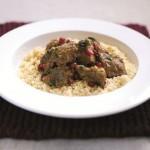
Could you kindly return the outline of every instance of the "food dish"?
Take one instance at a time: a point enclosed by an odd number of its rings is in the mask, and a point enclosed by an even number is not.
[[[84,118],[102,116],[108,115],[120,112],[134,107],[142,103],[148,99],[150,95],[150,82],[149,78],[150,74],[149,68],[150,64],[149,58],[150,52],[150,44],[149,39],[138,33],[132,30],[117,24],[89,19],[69,18],[71,19],[55,19],[43,21],[26,25],[9,32],[0,38],[0,63],[1,67],[0,82],[0,95],[7,100],[12,103],[24,109],[38,113],[46,115],[61,117],[78,118]],[[18,77],[18,69],[21,62],[24,56],[28,54],[29,51],[38,46],[44,47],[51,39],[62,36],[73,38],[82,39],[89,36],[89,35],[96,38],[97,40],[110,45],[114,45],[119,48],[119,50],[125,54],[130,61],[134,64],[137,69],[136,74],[132,80],[125,85],[111,92],[105,93],[99,95],[85,96],[74,96],[72,97],[53,94],[36,89],[27,84]]]
[[[52,93],[65,95],[68,96],[85,96],[103,93],[116,89],[124,85],[133,78],[136,72],[136,68],[134,64],[129,61],[125,54],[120,51],[117,47],[108,45],[97,41],[97,40],[92,37],[87,38],[83,40],[79,40],[75,39],[59,37],[50,41],[44,49],[40,48],[36,48],[27,54],[20,66],[19,73],[20,78],[24,80],[25,82],[38,89]]]

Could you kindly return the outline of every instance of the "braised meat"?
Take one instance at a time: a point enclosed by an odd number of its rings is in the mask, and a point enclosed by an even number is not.
[[[49,63],[52,68],[53,66],[54,65],[58,65],[56,66],[65,65],[68,63],[74,62],[76,60],[77,54],[77,49],[76,45],[72,42],[69,43],[66,43],[60,46],[54,47],[53,47],[50,49],[46,51],[46,53],[41,60],[41,64],[42,63],[48,62]]]
[[[46,47],[46,50],[48,50],[52,48],[52,47],[56,47],[60,45],[59,42],[59,40],[55,39],[54,39],[48,43]]]
[[[76,81],[77,80],[82,80],[86,81],[89,85],[95,85],[100,86],[103,88],[105,87],[106,79],[106,78],[110,78],[121,75],[126,74],[126,69],[123,60],[119,57],[114,57],[109,54],[105,49],[101,47],[100,43],[95,39],[93,37],[89,37],[85,39],[78,42],[73,42],[75,41],[65,38],[60,38],[51,40],[48,44],[46,48],[45,53],[41,59],[39,64],[38,69],[41,73],[41,80],[47,84],[51,86],[60,87],[65,85],[69,85]]]
[[[61,38],[51,40],[48,44],[47,43],[46,50],[52,49],[50,48],[55,47],[56,47],[64,44],[70,42],[70,39],[65,39],[67,38],[59,37]]]
[[[102,62],[103,67],[104,67],[108,78],[110,78],[118,76],[125,74],[126,74],[126,71],[124,63],[121,58],[117,57],[112,57],[110,54],[103,52],[99,54],[101,62]]]
[[[42,81],[51,86],[53,86],[60,87],[64,85],[68,85],[72,82],[73,74],[71,70],[67,67],[61,66],[62,67],[49,68],[49,72],[47,74],[43,74],[43,76],[41,78]]]
[[[82,65],[78,65],[77,64],[76,69],[81,79],[87,81],[88,84],[89,82],[89,85],[99,85],[104,88],[106,79],[106,73],[104,69],[105,68],[99,67],[101,68],[96,67],[98,66],[86,67]]]

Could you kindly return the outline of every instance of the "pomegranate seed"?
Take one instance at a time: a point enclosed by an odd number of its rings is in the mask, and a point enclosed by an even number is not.
[[[86,54],[89,56],[94,55],[94,53],[92,49],[90,48],[86,50]]]
[[[59,40],[59,44],[61,45],[65,43],[66,41],[66,39],[62,37],[60,37]]]
[[[88,82],[88,85],[92,87],[96,86],[95,85],[93,82]]]
[[[44,71],[44,70],[46,66],[46,64],[39,64],[38,67],[39,72],[40,71]]]
[[[102,63],[96,63],[97,68],[98,67],[102,67]]]

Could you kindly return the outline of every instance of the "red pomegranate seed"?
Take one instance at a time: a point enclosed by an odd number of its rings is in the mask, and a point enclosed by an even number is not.
[[[93,82],[88,82],[88,85],[92,87],[96,86],[95,85]]]
[[[65,43],[66,41],[66,39],[62,37],[60,37],[59,40],[59,44],[61,45]]]
[[[46,64],[39,64],[38,67],[39,72],[40,71],[44,71]]]
[[[98,67],[102,67],[102,63],[96,63],[97,68]]]
[[[89,47],[86,51],[86,54],[89,56],[94,55],[94,53],[92,49],[90,48]]]

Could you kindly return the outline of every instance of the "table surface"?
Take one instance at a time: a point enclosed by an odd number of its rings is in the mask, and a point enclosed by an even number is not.
[[[52,18],[73,17],[82,17],[100,19],[122,23],[140,23],[145,25],[150,26],[150,0],[107,0],[10,0],[0,0],[0,22],[2,23],[8,21],[32,21],[48,19]],[[5,139],[0,139],[0,150],[43,150],[49,150],[47,149],[56,150],[75,150],[79,149],[86,150],[117,150],[134,150],[132,149],[141,150],[150,150],[150,138],[124,138],[122,139],[109,139],[75,140],[54,140],[32,141],[21,140]]]

